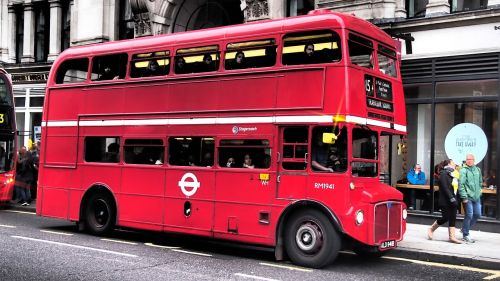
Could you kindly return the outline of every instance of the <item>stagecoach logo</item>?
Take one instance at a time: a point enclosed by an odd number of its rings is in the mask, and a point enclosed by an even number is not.
[[[195,194],[198,188],[200,188],[200,182],[198,182],[197,177],[192,173],[188,173],[184,174],[180,181],[178,183],[179,187],[180,187],[182,192],[185,196],[189,197]],[[190,190],[186,189],[186,187],[190,188]],[[186,180],[190,179],[190,181]]]
[[[247,132],[252,132],[257,131],[257,127],[243,127],[233,126],[232,130],[233,134],[238,134],[240,132],[246,133]]]

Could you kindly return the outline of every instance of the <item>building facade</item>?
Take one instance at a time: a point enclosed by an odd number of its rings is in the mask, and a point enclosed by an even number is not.
[[[91,0],[0,0],[0,62],[13,76],[17,122],[20,132],[19,143],[26,144],[39,136],[45,84],[51,64],[61,51],[71,46],[89,44],[227,25],[306,14],[310,10],[320,8],[349,13],[373,22],[402,42],[402,68],[407,104],[408,136],[404,138],[395,137],[381,140],[383,150],[388,160],[382,171],[384,180],[393,184],[402,179],[413,165],[420,164],[427,176],[427,184],[434,184],[433,167],[444,159],[451,158],[460,163],[466,150],[474,152],[487,182],[494,186],[500,165],[497,153],[500,149],[499,137],[500,61],[500,0],[240,0]],[[430,191],[418,192],[415,210],[428,213],[435,210]],[[485,195],[485,216],[499,217],[498,195]]]

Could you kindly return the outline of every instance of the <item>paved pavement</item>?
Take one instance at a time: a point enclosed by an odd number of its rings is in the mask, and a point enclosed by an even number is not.
[[[397,249],[391,251],[387,254],[392,256],[422,260],[434,262],[440,262],[458,265],[462,265],[488,269],[500,270],[500,233],[496,233],[477,231],[471,230],[470,235],[477,242],[469,244],[456,244],[448,242],[448,227],[439,227],[434,234],[434,240],[427,240],[427,230],[430,225],[412,224],[409,223],[403,241],[400,242]],[[25,207],[18,204],[10,204],[6,207],[29,212],[36,212],[36,201],[33,201],[31,205]],[[458,228],[456,234],[457,238],[461,240],[462,236]]]

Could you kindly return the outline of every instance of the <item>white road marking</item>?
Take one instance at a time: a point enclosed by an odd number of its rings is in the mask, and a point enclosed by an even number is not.
[[[75,234],[70,233],[60,232],[45,230],[40,230],[40,232],[48,233],[52,234],[56,234],[60,235],[71,236]]]
[[[166,246],[158,245],[151,243],[143,243],[147,246],[160,248],[167,249],[180,249],[180,247],[172,246]]]
[[[8,225],[6,225],[0,224],[0,227],[9,228],[16,228],[16,226]]]
[[[18,213],[25,214],[36,215],[36,213],[32,212],[21,211],[15,210],[4,210],[5,212]]]
[[[64,246],[74,248],[88,250],[105,253],[124,256],[131,257],[137,257],[139,256],[135,255],[124,253],[114,251],[106,250],[77,245],[52,241],[33,238],[20,236],[10,236],[17,239],[20,239],[32,241],[39,242],[56,245],[60,246]]]
[[[457,265],[446,264],[442,263],[422,261],[395,257],[385,256],[381,258],[393,260],[403,261],[430,266],[439,267],[451,269],[455,269],[467,271],[474,272],[489,274],[491,274],[490,275],[482,279],[486,280],[490,280],[495,279],[500,277],[500,271],[496,270],[492,270],[476,268],[467,266]]]
[[[275,279],[263,277],[258,276],[254,275],[250,275],[241,273],[235,273],[235,275],[241,277],[245,278],[249,278],[257,280],[274,281],[279,281],[279,279]]]
[[[279,264],[267,263],[261,262],[260,265],[273,267],[285,269],[298,271],[307,272],[312,272],[313,270],[311,269],[294,266],[283,265]]]
[[[197,255],[201,256],[212,257],[212,255],[210,254],[208,254],[196,252],[187,251],[178,249],[172,249],[172,251],[183,253]]]
[[[99,240],[105,241],[117,243],[132,245],[137,245],[138,243],[126,241],[120,240],[109,239],[103,238]]]

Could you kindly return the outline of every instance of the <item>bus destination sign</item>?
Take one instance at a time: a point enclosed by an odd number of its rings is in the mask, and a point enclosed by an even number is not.
[[[392,91],[392,86],[391,82],[368,75],[365,75],[365,90],[367,98],[367,105],[368,107],[386,111],[393,112],[393,106],[392,102],[393,98]]]

